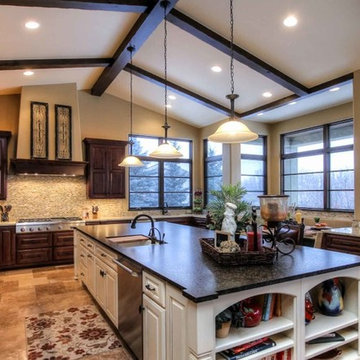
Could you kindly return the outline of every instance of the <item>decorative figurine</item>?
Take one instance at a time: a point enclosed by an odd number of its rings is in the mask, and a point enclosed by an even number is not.
[[[236,208],[237,208],[235,204],[228,202],[225,205],[224,220],[223,218],[221,230],[229,233],[232,241],[233,239],[234,241],[234,237],[237,227],[237,225],[235,219],[235,212]]]
[[[335,316],[340,315],[344,308],[343,297],[343,288],[338,278],[327,280],[322,283],[320,291],[318,297],[319,308],[321,312],[325,315],[331,316]]]
[[[8,222],[9,220],[9,213],[12,208],[12,206],[10,205],[5,205],[4,207],[0,205],[1,219],[2,222]]]
[[[232,316],[232,312],[228,309],[227,309],[222,312],[216,316],[215,320],[216,324],[216,337],[219,338],[223,338],[228,336],[231,324]]]
[[[315,317],[314,312],[315,312],[312,300],[311,295],[308,291],[305,295],[305,325],[309,324]]]

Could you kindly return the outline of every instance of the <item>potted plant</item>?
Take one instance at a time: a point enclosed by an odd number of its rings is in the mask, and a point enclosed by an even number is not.
[[[246,224],[247,224],[250,218],[250,211],[249,213],[250,204],[243,199],[244,195],[246,194],[246,190],[238,183],[234,185],[230,184],[226,185],[222,185],[219,191],[214,190],[210,192],[213,198],[208,204],[207,207],[210,219],[209,229],[214,230],[221,230],[222,222],[224,218],[225,206],[226,203],[232,203],[236,205],[235,215],[235,219],[237,226],[236,232],[239,233],[246,228]]]
[[[228,309],[226,309],[216,316],[215,320],[216,324],[216,337],[219,338],[224,338],[228,336],[232,320],[232,312]]]

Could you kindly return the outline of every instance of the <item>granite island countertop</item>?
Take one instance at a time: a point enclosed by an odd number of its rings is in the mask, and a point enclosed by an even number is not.
[[[131,229],[130,224],[98,225],[92,225],[76,227],[79,231],[118,253],[119,257],[123,256],[132,260],[183,291],[184,296],[195,302],[201,302],[215,299],[220,295],[288,281],[311,276],[318,274],[360,266],[360,256],[306,247],[297,247],[291,255],[280,255],[277,261],[272,265],[240,266],[223,267],[219,265],[203,253],[198,239],[202,237],[214,237],[213,231],[194,227],[164,222],[156,222],[156,226],[161,232],[166,234],[165,239],[168,244],[126,247],[109,241],[106,237],[130,235],[148,234],[150,227],[150,223],[137,223],[136,229]]]
[[[346,235],[355,237],[359,237],[359,241],[360,239],[360,228],[344,227],[342,228],[332,228],[327,230],[323,230],[324,233],[327,233],[341,235]]]

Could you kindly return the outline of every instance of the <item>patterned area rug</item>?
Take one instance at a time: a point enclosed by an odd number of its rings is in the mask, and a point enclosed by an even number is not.
[[[28,360],[72,360],[80,358],[84,356],[97,354],[121,347],[120,342],[110,327],[103,318],[94,305],[86,305],[88,306],[74,307],[60,311],[54,311],[31,316],[25,318]],[[128,359],[124,350],[124,357],[118,357],[118,359]]]

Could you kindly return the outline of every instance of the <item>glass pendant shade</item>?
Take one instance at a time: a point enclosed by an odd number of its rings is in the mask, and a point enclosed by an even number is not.
[[[118,166],[127,167],[139,167],[144,166],[144,165],[140,159],[132,155],[127,155]]]
[[[234,119],[230,119],[221,125],[219,127],[214,134],[210,135],[208,138],[210,141],[222,143],[238,143],[251,141],[257,139],[258,135],[250,130],[245,124],[239,121]]]
[[[167,142],[165,142],[160,145],[152,152],[151,152],[149,156],[156,158],[165,159],[174,159],[181,158],[183,155],[172,145]]]

